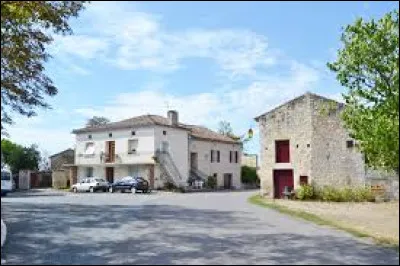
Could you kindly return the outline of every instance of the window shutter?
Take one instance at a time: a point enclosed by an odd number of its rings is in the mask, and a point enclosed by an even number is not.
[[[238,151],[235,151],[235,163],[238,163]]]
[[[211,150],[211,155],[210,158],[212,164],[213,161],[213,150]]]
[[[232,163],[232,151],[230,151],[229,156],[229,162]]]
[[[220,160],[220,152],[218,149],[217,154],[217,161],[219,164]]]

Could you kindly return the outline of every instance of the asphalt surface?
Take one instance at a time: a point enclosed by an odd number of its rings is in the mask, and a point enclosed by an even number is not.
[[[8,227],[7,239],[2,251],[2,258],[6,260],[6,265],[17,264],[354,264],[399,264],[399,254],[395,250],[376,246],[369,240],[357,239],[346,233],[289,217],[271,210],[252,205],[246,202],[247,198],[257,192],[220,192],[180,194],[157,192],[150,194],[110,193],[81,193],[77,194],[47,190],[39,190],[26,193],[12,193],[1,199],[1,215]]]

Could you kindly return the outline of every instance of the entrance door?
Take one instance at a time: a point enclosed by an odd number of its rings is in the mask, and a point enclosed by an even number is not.
[[[107,141],[106,143],[107,155],[106,159],[106,163],[110,163],[114,162],[115,158],[115,141]]]
[[[198,153],[191,153],[190,159],[191,161],[191,165],[190,163],[191,169],[197,169],[198,167]]]
[[[154,165],[150,165],[149,172],[149,178],[150,184],[149,184],[151,189],[154,189]]]
[[[284,187],[287,186],[293,189],[294,185],[293,174],[293,170],[289,169],[285,170],[275,170],[273,171],[274,183],[274,198],[282,198],[282,192],[284,191]]]
[[[232,174],[228,173],[225,173],[224,176],[224,188],[226,189],[230,189],[232,186]]]
[[[106,180],[110,183],[114,183],[114,168],[112,167],[106,167]]]

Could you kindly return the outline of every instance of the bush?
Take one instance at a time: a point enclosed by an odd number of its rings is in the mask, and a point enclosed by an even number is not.
[[[166,182],[164,185],[164,189],[170,191],[175,190],[176,188],[175,184],[171,182]]]
[[[217,181],[216,177],[212,176],[208,176],[207,181],[206,179],[206,184],[205,184],[207,188],[210,188],[215,189],[217,186]]]
[[[299,189],[297,190],[296,191],[296,198],[300,199],[301,200],[309,200],[314,198],[314,188],[312,186],[308,185],[301,185]]]
[[[325,186],[320,190],[318,194],[315,194],[316,198],[324,201],[335,202],[357,202],[374,201],[374,196],[372,192],[369,188],[365,187],[349,188],[348,187],[344,188],[337,188],[329,186]]]
[[[241,169],[241,182],[247,184],[256,184],[259,180],[257,173],[256,168],[247,166],[242,166]]]

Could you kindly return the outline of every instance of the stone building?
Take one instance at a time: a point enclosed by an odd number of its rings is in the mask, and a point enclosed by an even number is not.
[[[75,153],[74,149],[68,149],[53,155],[49,157],[50,159],[50,166],[52,173],[52,186],[55,188],[63,188],[68,187],[74,182],[71,182],[69,174],[69,170],[68,165],[74,164]]]
[[[338,186],[353,186],[364,184],[365,170],[363,155],[356,149],[357,145],[343,125],[339,115],[344,106],[342,103],[308,92],[255,118],[259,124],[260,138],[260,166],[259,173],[261,185],[261,193],[266,196],[280,198],[285,186],[295,189],[299,187],[301,183],[311,183],[317,186],[329,185]]]

